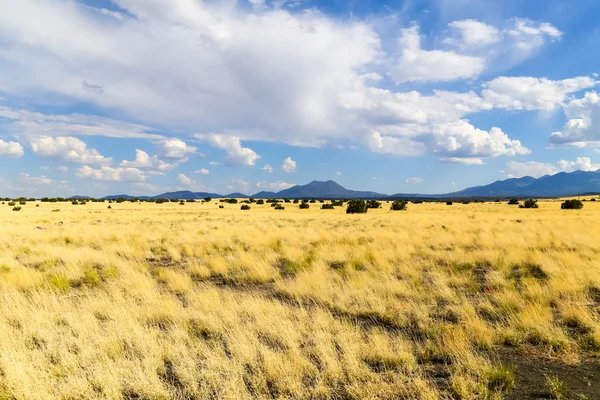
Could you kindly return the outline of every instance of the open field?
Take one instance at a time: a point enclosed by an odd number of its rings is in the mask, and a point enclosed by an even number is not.
[[[4,204],[0,211],[0,399],[202,399],[215,398],[236,399],[275,398],[346,399],[531,398],[533,390],[543,397],[562,390],[566,398],[600,398],[600,369],[595,357],[600,355],[600,202],[587,202],[582,211],[561,211],[559,201],[540,202],[540,209],[520,209],[504,204],[409,204],[408,211],[391,212],[388,205],[363,215],[345,215],[345,208],[299,210],[297,205],[285,204],[286,210],[276,211],[267,204],[241,212],[239,203],[221,209],[214,203],[119,204],[95,203],[74,206],[69,203],[27,203],[19,213]],[[539,364],[547,373],[533,371]]]

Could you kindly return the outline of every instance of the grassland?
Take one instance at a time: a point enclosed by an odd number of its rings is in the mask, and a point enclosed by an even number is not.
[[[562,211],[558,202],[546,201],[533,211],[500,204],[409,204],[408,211],[370,210],[366,215],[346,215],[343,208],[300,210],[290,203],[282,212],[265,205],[241,212],[239,205],[189,204],[109,204],[27,203],[19,213],[4,205],[0,209],[0,399],[206,399],[213,398],[236,399],[436,399],[440,398],[499,399],[518,389],[514,371],[500,361],[506,348],[530,358],[575,366],[600,354],[600,203],[587,203],[582,211]]]

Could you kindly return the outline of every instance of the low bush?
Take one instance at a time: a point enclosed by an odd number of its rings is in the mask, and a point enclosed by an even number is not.
[[[12,207],[16,205],[16,203],[12,201],[7,204],[9,205],[7,206]]]
[[[395,200],[392,204],[390,209],[393,211],[403,211],[407,209],[407,201],[405,201]]]
[[[583,203],[579,200],[573,199],[571,200],[567,200],[561,204],[561,209],[574,209],[578,210],[583,208]]]
[[[241,206],[241,210],[250,210],[250,206],[246,204],[245,204]]]
[[[519,204],[519,200],[515,198],[511,199],[510,199],[508,203],[510,205],[517,205]]]
[[[276,210],[285,210],[285,207],[280,204],[278,204],[273,208]]]
[[[524,204],[520,205],[519,208],[525,208],[529,209],[530,208],[535,209],[539,208],[539,205],[537,204],[537,200],[533,199],[529,199],[525,201]]]
[[[16,206],[11,210],[16,211],[20,211],[22,208],[20,206]]]
[[[447,206],[452,206],[453,204],[453,202],[449,201],[447,202],[446,203]]]
[[[309,207],[310,207],[308,203],[303,203],[305,202],[301,203],[299,206],[299,209],[309,209]]]
[[[349,200],[346,212],[347,214],[362,213],[367,213],[368,209],[367,202],[364,200],[354,199],[356,200]]]
[[[369,200],[367,203],[367,207],[369,208],[376,209],[381,208],[381,204],[379,201],[373,200]]]
[[[260,199],[261,200],[257,200],[256,204],[259,205],[264,205],[264,200]]]
[[[321,209],[327,210],[331,210],[335,208],[333,204],[322,204]]]

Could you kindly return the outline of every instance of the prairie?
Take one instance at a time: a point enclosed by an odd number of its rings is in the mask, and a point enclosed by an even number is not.
[[[390,203],[361,215],[345,215],[345,206],[323,211],[318,203],[303,211],[288,203],[285,210],[254,204],[245,212],[238,205],[212,203],[135,203],[109,204],[28,203],[17,213],[4,204],[0,209],[0,399],[450,399],[499,399],[512,396],[520,389],[519,372],[506,362],[506,352],[541,363],[576,369],[600,356],[600,203],[586,202],[583,210],[561,210],[558,201],[540,201],[540,209],[521,209],[502,203],[446,205],[442,203],[408,204],[408,211],[389,211]],[[548,396],[560,396],[561,376],[548,376]]]

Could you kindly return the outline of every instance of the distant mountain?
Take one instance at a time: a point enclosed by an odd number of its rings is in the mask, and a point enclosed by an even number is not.
[[[468,188],[461,191],[447,194],[443,197],[508,197],[512,196],[521,197],[560,197],[576,195],[587,193],[600,193],[600,171],[587,172],[583,171],[576,171],[571,173],[564,172],[553,175],[546,175],[537,179],[529,176],[521,178],[503,180],[484,186]]]
[[[225,198],[247,198],[252,197],[245,194],[238,192],[233,192],[235,193],[231,193],[221,197]]]
[[[158,195],[151,198],[154,199],[169,199],[169,200],[173,199],[182,200],[203,199],[208,197],[213,198],[221,198],[222,195],[214,193],[201,192],[181,191],[177,191],[175,192],[169,192]]]
[[[357,198],[382,198],[387,197],[387,195],[374,192],[349,190],[345,188],[333,181],[330,180],[325,182],[321,181],[313,181],[306,185],[297,185],[281,191],[276,194],[276,197],[283,198],[321,198],[326,199]]]
[[[146,196],[133,196],[125,194],[121,194],[117,195],[112,195],[99,199],[102,200],[115,200],[121,198],[128,200],[136,199],[147,200],[151,198],[152,197]]]
[[[304,185],[297,185],[279,192],[271,192],[263,191],[250,196],[242,193],[231,193],[225,196],[214,193],[183,191],[171,192],[151,197],[140,196],[118,195],[107,196],[103,199],[115,199],[122,197],[128,200],[136,197],[140,199],[202,199],[207,197],[216,198],[276,198],[305,199],[309,198],[326,199],[351,199],[355,198],[370,199],[440,199],[463,198],[488,198],[527,197],[560,197],[587,194],[600,194],[600,170],[593,172],[576,171],[571,173],[560,173],[553,175],[546,175],[536,179],[532,177],[513,178],[494,182],[487,185],[467,188],[460,191],[444,194],[412,194],[398,193],[390,196],[376,192],[348,190],[332,180],[326,181],[314,181]]]

